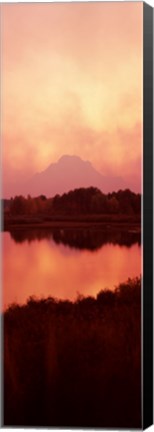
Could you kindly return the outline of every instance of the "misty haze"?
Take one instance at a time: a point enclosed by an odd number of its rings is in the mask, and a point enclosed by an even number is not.
[[[141,176],[142,146],[142,128],[143,4],[139,2],[66,2],[60,3],[7,3],[1,5],[2,19],[2,186],[1,204],[3,212],[2,225],[2,313],[4,326],[3,353],[4,427],[104,428],[141,429],[141,287],[142,267],[141,216],[142,180]]]

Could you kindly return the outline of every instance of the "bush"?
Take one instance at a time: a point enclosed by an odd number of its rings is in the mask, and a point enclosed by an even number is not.
[[[141,392],[141,305],[140,298],[141,282],[139,278],[120,285],[114,293],[107,290],[99,293],[96,299],[92,297],[79,298],[73,303],[51,298],[38,300],[31,297],[24,306],[14,305],[6,310],[4,314],[4,426],[62,427],[123,428],[141,428],[141,406],[140,402]]]

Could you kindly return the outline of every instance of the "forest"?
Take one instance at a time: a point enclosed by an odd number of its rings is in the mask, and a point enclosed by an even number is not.
[[[65,193],[61,196],[57,195],[52,198],[48,198],[44,195],[32,198],[29,194],[26,198],[22,196],[16,196],[8,200],[3,200],[4,212],[9,213],[13,215],[46,213],[49,214],[90,214],[131,214],[140,214],[141,210],[141,194],[136,194],[128,189],[110,193],[105,195],[99,189],[92,187],[88,188],[81,188]]]

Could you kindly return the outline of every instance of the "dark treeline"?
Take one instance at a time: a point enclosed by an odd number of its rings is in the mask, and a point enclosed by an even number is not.
[[[4,208],[4,213],[16,216],[17,215],[32,215],[45,214],[50,216],[55,215],[66,215],[91,214],[116,214],[139,215],[141,214],[141,194],[136,194],[127,189],[123,191],[114,192],[104,195],[99,189],[92,187],[89,188],[84,188],[76,189],[67,193],[65,193],[61,196],[57,195],[52,198],[47,198],[43,195],[33,198],[29,194],[26,198],[22,196],[16,196],[8,200],[3,200]]]
[[[11,426],[86,427],[97,428],[141,428],[141,280],[137,278],[120,285],[114,292],[108,290],[99,292],[96,298],[79,296],[75,302],[58,300],[53,298],[41,299],[30,298],[25,306],[13,305],[6,310],[4,314],[4,426]]]
[[[43,239],[53,240],[57,244],[62,244],[76,249],[85,250],[83,249],[94,251],[100,248],[107,243],[116,244],[123,246],[131,247],[135,243],[141,244],[141,234],[136,230],[129,230],[124,228],[120,230],[115,228],[110,225],[109,227],[105,227],[105,229],[97,227],[81,228],[82,227],[74,228],[62,228],[64,229],[56,228],[45,229],[35,228],[31,229],[27,227],[23,229],[16,229],[10,230],[10,234],[13,239],[16,243],[22,243],[26,241],[31,242],[37,240],[39,241]]]

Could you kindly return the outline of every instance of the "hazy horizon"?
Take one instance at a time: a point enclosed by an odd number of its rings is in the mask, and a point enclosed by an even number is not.
[[[16,195],[17,187],[37,172],[45,170],[47,166],[55,162],[64,154],[72,154],[91,162],[94,168],[104,176],[113,177],[120,176],[131,190],[141,191],[142,129],[142,64],[143,60],[142,25],[142,3],[84,3],[30,4],[1,4],[2,18],[2,135],[3,196]]]
[[[74,155],[62,155],[57,162],[49,164],[46,169],[36,173],[32,176],[24,181],[14,185],[14,189],[16,190],[16,194],[12,195],[9,193],[1,197],[4,199],[9,199],[16,195],[30,196],[35,197],[35,196],[44,195],[49,198],[58,195],[62,195],[74,189],[94,187],[102,191],[102,193],[106,194],[128,189],[135,193],[139,193],[139,191],[131,189],[130,185],[124,182],[122,177],[104,176],[98,171],[93,166],[89,160],[85,161],[78,156]]]

